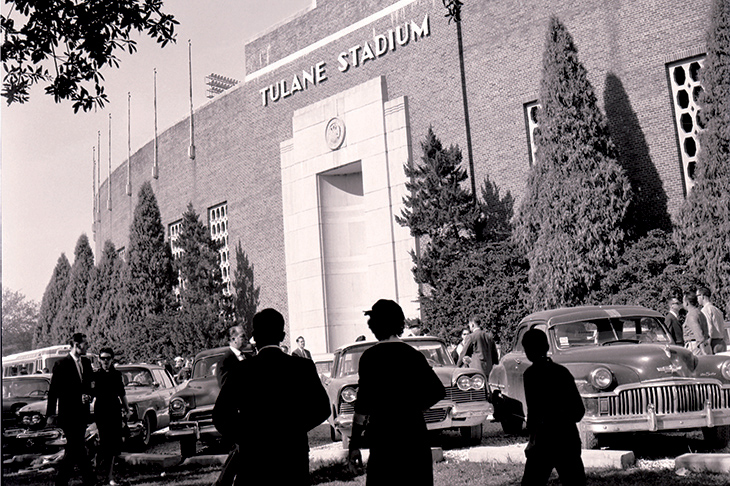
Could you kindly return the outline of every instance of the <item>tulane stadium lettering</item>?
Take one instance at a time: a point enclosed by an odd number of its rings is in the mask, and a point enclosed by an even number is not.
[[[353,68],[359,67],[388,53],[426,36],[430,36],[429,17],[427,13],[420,25],[413,21],[407,22],[382,34],[375,35],[372,39],[343,51],[337,56],[338,70],[344,73]],[[260,90],[262,106],[267,106],[269,102],[278,102],[310,87],[319,84],[327,79],[326,62],[320,62],[308,69],[302,70],[301,74],[295,74],[289,78],[283,79]]]

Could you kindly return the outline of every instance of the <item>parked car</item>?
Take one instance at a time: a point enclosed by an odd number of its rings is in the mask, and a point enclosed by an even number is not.
[[[197,441],[209,442],[220,438],[220,434],[212,423],[212,411],[220,390],[217,379],[218,366],[229,346],[202,351],[196,355],[192,367],[192,376],[178,391],[171,399],[169,407],[170,424],[166,437],[170,440],[176,440],[180,442],[181,456],[186,457],[194,455],[197,447]],[[242,351],[247,356],[253,356],[253,348],[249,346]]]
[[[412,346],[424,355],[440,379],[446,390],[445,398],[423,413],[428,430],[458,429],[464,438],[472,442],[481,438],[483,424],[493,409],[487,399],[486,377],[479,370],[470,368],[457,368],[454,363],[444,341],[435,337],[406,337],[402,340]],[[334,352],[331,378],[324,383],[330,400],[331,413],[329,419],[332,441],[341,440],[346,449],[351,435],[355,401],[357,397],[359,359],[365,350],[377,343],[372,341],[363,341],[343,346]],[[398,404],[393,403],[393,411],[397,414]]]
[[[585,405],[586,413],[578,428],[584,448],[594,448],[602,434],[625,432],[685,431],[701,429],[707,442],[718,447],[726,446],[730,437],[730,358],[723,356],[695,356],[683,347],[676,346],[666,328],[662,314],[643,307],[611,305],[564,308],[533,313],[524,318],[517,327],[513,350],[506,354],[490,374],[489,381],[494,407],[494,418],[501,422],[505,433],[516,433],[522,429],[526,410],[522,374],[529,365],[520,341],[527,329],[538,328],[547,334],[550,347],[548,357],[570,369]]]
[[[129,433],[129,441],[138,448],[145,449],[149,444],[152,433],[168,426],[170,421],[169,412],[170,399],[179,387],[174,384],[172,376],[162,366],[143,364],[133,364],[129,365],[119,365],[115,368],[121,372],[127,398],[132,414],[128,421]],[[17,411],[24,428],[17,438],[23,443],[14,443],[21,449],[28,450],[29,444],[35,447],[44,442],[51,442],[54,447],[59,440],[65,443],[62,431],[54,427],[46,427],[46,416],[47,402],[45,398],[23,407]],[[93,402],[91,408],[93,421]]]
[[[19,441],[18,436],[26,432],[31,423],[24,423],[20,411],[24,407],[29,404],[39,402],[45,403],[50,385],[51,374],[36,374],[30,375],[6,377],[2,378],[2,453],[4,457],[14,455],[20,450],[17,446]]]
[[[332,353],[326,353],[322,354],[317,354],[312,357],[321,380],[325,383],[327,379],[331,378],[331,374],[334,356]]]

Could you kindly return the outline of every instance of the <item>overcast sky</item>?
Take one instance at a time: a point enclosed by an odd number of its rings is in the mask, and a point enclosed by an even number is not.
[[[22,293],[39,303],[61,252],[72,262],[76,241],[83,232],[92,240],[92,151],[97,143],[97,131],[101,131],[102,180],[106,179],[108,171],[108,117],[112,113],[112,171],[127,159],[127,93],[131,91],[131,153],[135,152],[154,137],[153,90],[153,69],[157,69],[158,133],[163,131],[189,114],[188,59],[188,39],[192,40],[193,76],[193,96],[195,109],[206,102],[205,76],[213,72],[242,81],[245,73],[243,48],[245,41],[309,6],[313,0],[167,0],[164,10],[174,15],[180,23],[177,27],[177,43],[161,49],[156,43],[145,38],[138,38],[138,52],[131,56],[122,54],[120,69],[105,68],[103,72],[109,103],[97,112],[73,114],[71,102],[57,104],[39,87],[32,92],[30,102],[9,107],[3,101],[0,110],[2,153],[2,286]],[[2,10],[5,14],[9,8],[3,1]]]

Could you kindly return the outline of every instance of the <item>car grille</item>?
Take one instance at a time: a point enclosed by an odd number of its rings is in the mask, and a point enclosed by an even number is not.
[[[211,408],[210,410],[196,411],[194,410],[190,412],[188,420],[193,421],[199,422],[204,421],[212,421],[213,410]]]
[[[653,404],[655,412],[659,414],[668,414],[694,412],[703,410],[708,399],[712,409],[727,408],[730,404],[730,390],[722,390],[718,384],[677,384],[673,385],[653,386],[621,390],[617,396],[608,397],[608,411],[600,415],[616,416],[646,414],[648,404]]]
[[[452,386],[444,388],[446,392],[445,396],[445,400],[450,400],[456,403],[465,403],[479,401],[487,401],[487,397],[486,386],[479,390],[473,390],[463,391],[456,387]]]
[[[427,424],[433,423],[440,422],[446,419],[448,411],[447,408],[431,408],[423,412],[424,418]],[[354,409],[353,404],[349,403],[340,403],[340,414],[350,414],[354,413]]]

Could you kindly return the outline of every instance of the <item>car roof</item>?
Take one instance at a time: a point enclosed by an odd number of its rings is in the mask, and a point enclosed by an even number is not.
[[[19,375],[3,377],[2,378],[3,381],[8,380],[19,380],[43,378],[47,379],[51,379],[52,375],[51,373],[32,373],[34,374],[23,375]]]
[[[231,346],[223,346],[219,347],[202,351],[195,355],[195,360],[201,359],[206,357],[215,355],[224,354]]]
[[[597,318],[617,318],[642,316],[663,318],[662,314],[642,306],[634,305],[599,305],[597,306],[584,306],[561,308],[536,312],[527,316],[522,319],[521,323],[545,322],[550,326],[557,324]]]
[[[153,369],[160,370],[164,370],[166,369],[162,366],[154,364],[138,363],[130,363],[126,364],[115,365],[116,369],[120,370],[128,368],[146,368],[151,370]]]
[[[342,352],[356,348],[361,347],[368,348],[379,342],[375,340],[369,340],[363,341],[350,343],[342,346],[334,352]],[[434,341],[444,344],[446,343],[441,338],[434,336],[412,336],[408,337],[399,338],[404,342],[408,343]]]

